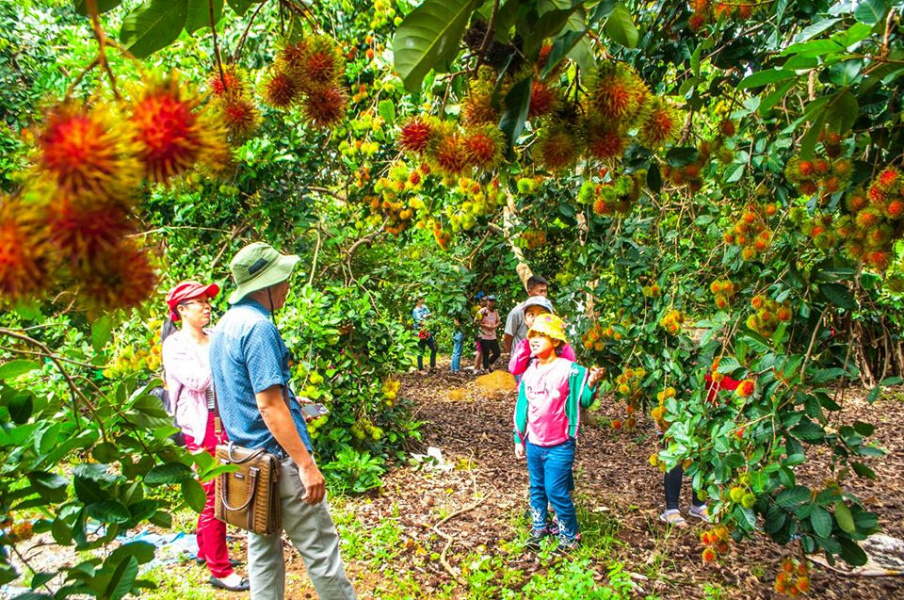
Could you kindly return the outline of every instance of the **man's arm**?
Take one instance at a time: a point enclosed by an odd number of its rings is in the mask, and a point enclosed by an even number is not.
[[[277,384],[255,394],[256,402],[264,422],[274,438],[291,457],[298,467],[301,480],[305,488],[304,501],[309,504],[318,504],[323,500],[325,493],[324,479],[303,442],[297,430],[293,419],[283,395],[283,387]]]
[[[513,335],[518,329],[520,325],[521,309],[517,306],[511,310],[507,316],[504,332],[503,343],[505,352],[511,352],[512,348]]]

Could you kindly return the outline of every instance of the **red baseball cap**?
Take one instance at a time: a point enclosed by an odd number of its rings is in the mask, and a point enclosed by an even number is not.
[[[194,281],[183,281],[178,284],[167,293],[166,302],[171,312],[171,317],[173,321],[177,321],[181,318],[175,307],[181,303],[205,294],[210,298],[217,296],[220,290],[219,286],[216,283],[204,284]]]

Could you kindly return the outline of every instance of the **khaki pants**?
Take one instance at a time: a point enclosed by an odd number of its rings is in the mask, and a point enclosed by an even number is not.
[[[301,501],[304,491],[297,467],[290,458],[282,461],[280,479],[281,517],[283,528],[303,559],[320,600],[353,600],[357,597],[344,570],[339,551],[339,539],[325,499],[319,505],[310,505]],[[283,600],[285,593],[285,563],[281,533],[266,536],[248,532],[248,565],[252,600]]]

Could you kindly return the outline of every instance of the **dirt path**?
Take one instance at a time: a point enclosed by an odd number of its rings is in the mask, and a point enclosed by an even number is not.
[[[527,523],[520,516],[526,507],[528,477],[524,465],[514,461],[510,436],[513,394],[485,394],[470,376],[439,373],[427,376],[413,375],[404,378],[402,394],[416,401],[418,418],[425,421],[423,443],[441,448],[446,459],[458,467],[448,472],[426,472],[400,468],[386,477],[383,493],[365,501],[352,501],[356,518],[367,527],[376,528],[387,518],[396,518],[404,533],[394,569],[398,578],[412,577],[425,593],[449,586],[454,580],[436,557],[446,543],[431,527],[457,510],[468,510],[443,524],[440,530],[452,540],[447,552],[448,564],[454,571],[466,570],[477,556],[493,557],[512,569],[522,569],[526,578],[510,583],[517,588],[533,573],[544,572],[549,565],[509,543]],[[662,499],[661,474],[646,462],[657,444],[649,422],[642,420],[633,434],[597,425],[583,428],[576,464],[577,498],[586,538],[588,528],[598,530],[595,543],[604,544],[608,533],[614,540],[606,553],[611,559],[623,562],[647,594],[655,593],[664,598],[772,598],[772,585],[783,555],[781,548],[765,540],[733,544],[731,554],[715,566],[703,566],[699,559],[698,528],[668,533],[658,520]],[[852,487],[880,517],[887,534],[904,539],[904,504],[901,497],[904,440],[899,427],[904,417],[904,402],[892,397],[867,406],[862,394],[855,394],[847,404],[846,415],[877,424],[874,438],[889,454],[871,464],[878,474],[877,482],[859,481]],[[844,577],[817,567],[812,574],[812,598],[844,598],[848,600],[904,597],[904,578],[856,579]],[[389,592],[369,576],[366,566],[349,564],[363,596]],[[826,473],[826,457],[816,452],[800,478],[813,481]],[[622,416],[614,405],[604,402],[599,414],[601,421]],[[481,597],[480,589],[467,590],[461,585],[452,594],[456,597]],[[592,565],[601,573],[606,573],[607,563]],[[482,495],[487,499],[477,506],[469,509]],[[684,504],[690,491],[686,486],[682,499]]]

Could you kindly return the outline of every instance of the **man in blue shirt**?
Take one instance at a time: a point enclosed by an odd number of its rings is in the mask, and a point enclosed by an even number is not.
[[[231,442],[249,449],[263,448],[281,459],[280,490],[282,526],[302,556],[320,599],[352,599],[356,597],[344,569],[339,552],[339,540],[325,500],[324,478],[313,460],[311,443],[300,405],[289,388],[289,354],[281,335],[272,320],[272,313],[284,305],[289,288],[288,280],[300,257],[293,255],[283,255],[265,243],[254,243],[238,251],[230,266],[238,289],[229,298],[231,307],[220,320],[210,344],[210,363],[222,424]],[[248,532],[248,561],[252,600],[280,600],[284,599],[285,571],[281,531],[268,536]]]
[[[423,356],[425,348],[429,347],[431,351],[430,362],[430,367],[431,371],[435,368],[437,349],[436,342],[429,329],[429,320],[431,313],[425,302],[423,295],[419,295],[416,301],[416,305],[412,312],[412,316],[414,321],[414,326],[418,333],[419,340],[418,343],[419,350],[417,358],[418,366],[419,371],[423,371]]]

